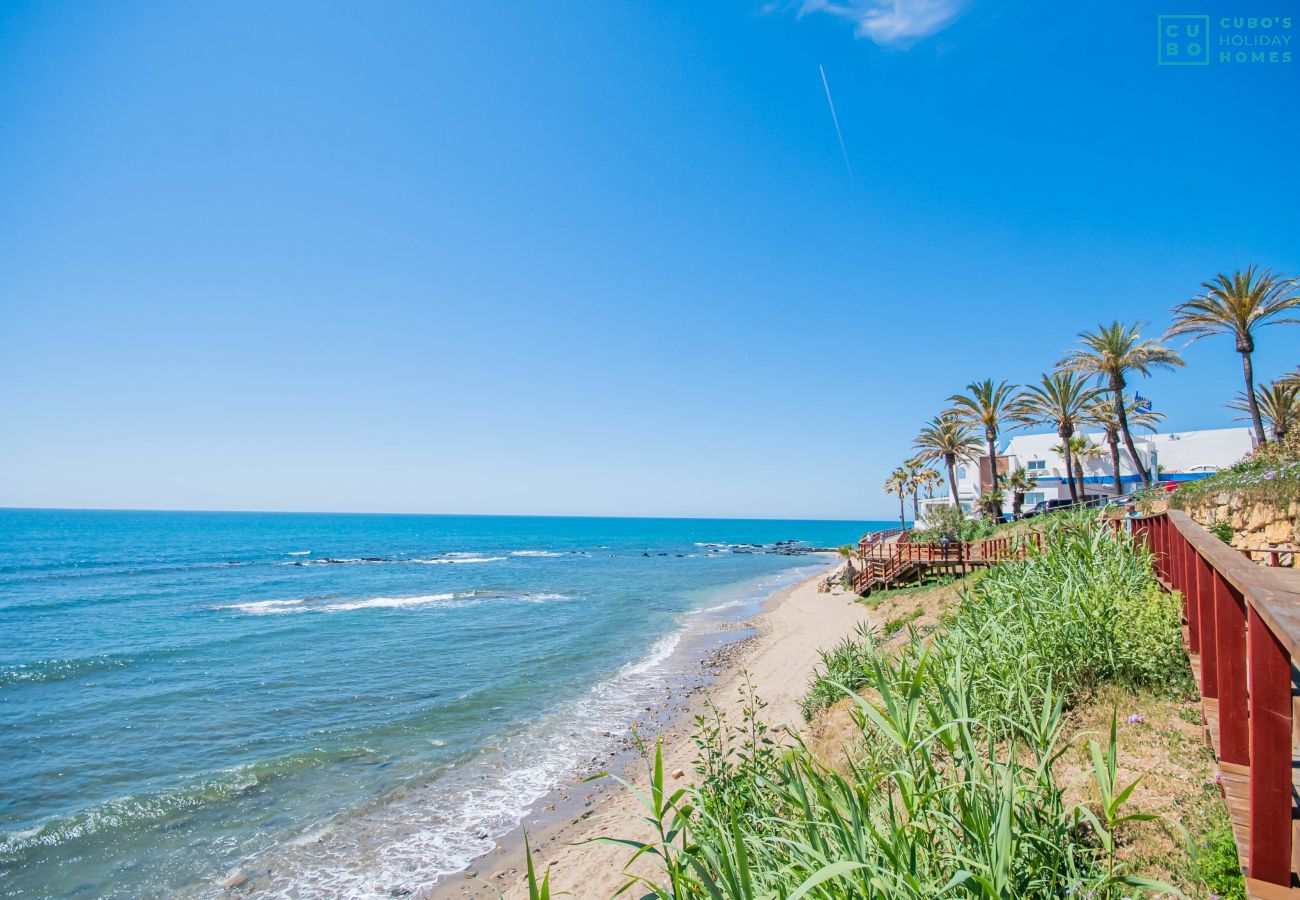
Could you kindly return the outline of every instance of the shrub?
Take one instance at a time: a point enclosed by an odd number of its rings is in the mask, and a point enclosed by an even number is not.
[[[1118,784],[1114,725],[1107,748],[1091,745],[1092,777],[1100,802],[1090,807],[1068,805],[1053,768],[1067,748],[1062,738],[1063,708],[1089,688],[1107,681],[1138,687],[1169,687],[1185,664],[1177,628],[1178,601],[1155,594],[1148,553],[1128,538],[1082,513],[1050,526],[1041,555],[991,568],[927,646],[915,633],[896,656],[884,652],[869,629],[829,651],[805,702],[806,712],[850,695],[860,736],[847,775],[828,770],[800,743],[778,751],[760,722],[757,701],[750,695],[739,726],[718,715],[697,720],[699,785],[672,791],[665,781],[659,747],[650,760],[650,790],[641,796],[653,835],[649,841],[617,840],[659,871],[629,875],[628,889],[657,898],[870,898],[1119,896],[1137,889],[1173,891],[1126,872],[1114,857],[1118,832],[1135,819],[1122,809],[1132,787]]]
[[[991,534],[993,527],[984,519],[971,519],[958,507],[946,505],[929,508],[926,514],[927,529],[912,531],[909,541],[939,541],[945,538],[951,541],[974,541]]]
[[[1187,665],[1180,638],[1180,609],[1177,601],[1161,594],[1153,576],[1148,552],[1125,534],[1116,534],[1086,511],[1066,514],[1048,523],[1041,552],[1023,559],[990,568],[974,589],[966,593],[939,645],[945,655],[961,657],[973,669],[985,712],[996,712],[1033,684],[1050,683],[1071,702],[1104,682],[1117,682],[1131,688],[1167,689],[1180,683]]]
[[[1112,679],[1121,685],[1133,690],[1148,689],[1170,697],[1187,696],[1195,690],[1181,636],[1181,600],[1178,595],[1166,593],[1153,583],[1140,593],[1122,595],[1116,598],[1115,618],[1111,631],[1115,652],[1115,662]]]
[[[1224,900],[1246,900],[1246,896],[1237,848],[1230,823],[1222,822],[1207,835],[1197,854],[1196,867],[1197,877],[1209,888],[1213,895]]]
[[[1209,477],[1184,484],[1170,495],[1170,503],[1174,508],[1185,509],[1216,493],[1227,492],[1249,500],[1270,503],[1281,506],[1300,499],[1300,459],[1283,455],[1290,452],[1278,449],[1279,445],[1270,443],[1257,450],[1255,455]]]

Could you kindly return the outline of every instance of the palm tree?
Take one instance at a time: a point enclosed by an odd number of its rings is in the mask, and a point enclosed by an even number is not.
[[[1085,484],[1083,463],[1086,461],[1093,462],[1100,460],[1106,455],[1106,450],[1102,445],[1093,443],[1091,439],[1084,435],[1076,435],[1072,440],[1074,444],[1072,450],[1075,460],[1077,474],[1080,485]]]
[[[925,490],[928,499],[933,497],[935,487],[941,483],[943,479],[941,474],[936,470],[927,466],[920,469],[916,476],[919,487]],[[911,464],[919,466],[925,466],[924,462],[918,459],[914,459]]]
[[[941,476],[932,469],[925,468],[919,461],[913,459],[907,461],[903,467],[907,474],[907,486],[912,498],[914,518],[914,523],[919,520],[919,491],[930,484],[932,479],[936,481],[941,480]]]
[[[898,496],[899,504],[900,528],[905,530],[904,501],[909,489],[909,477],[905,468],[899,467],[894,470],[884,483],[883,487],[886,493],[893,493]]]
[[[1257,274],[1255,265],[1251,265],[1244,273],[1238,269],[1231,277],[1219,272],[1212,282],[1202,283],[1205,292],[1173,308],[1174,322],[1166,335],[1192,334],[1188,344],[1212,334],[1229,334],[1235,337],[1237,352],[1241,353],[1245,386],[1244,396],[1258,443],[1263,444],[1266,438],[1254,387],[1252,357],[1255,347],[1254,331],[1259,327],[1268,324],[1298,324],[1300,318],[1281,315],[1300,306],[1300,292],[1295,281],[1274,274],[1268,268]]]
[[[1300,381],[1294,382],[1284,375],[1283,379],[1255,388],[1255,407],[1259,416],[1266,422],[1275,442],[1281,443],[1300,420]],[[1243,394],[1239,393],[1235,399],[1228,404],[1229,408],[1247,413],[1252,411]],[[1238,417],[1237,421],[1247,420],[1243,417]]]
[[[1083,466],[1083,460],[1088,459],[1092,460],[1100,458],[1103,454],[1102,447],[1092,444],[1088,438],[1080,434],[1076,434],[1068,440],[1069,456],[1073,461],[1073,470],[1075,481],[1079,488],[1080,493],[1086,498],[1085,483],[1085,474]],[[1066,456],[1063,444],[1049,448],[1054,452]]]
[[[1095,332],[1081,332],[1079,336],[1082,347],[1068,352],[1059,365],[1064,370],[1097,377],[1110,393],[1121,435],[1133,461],[1135,470],[1139,472],[1145,485],[1150,485],[1150,477],[1141,464],[1132,436],[1123,399],[1127,373],[1133,372],[1146,377],[1154,369],[1181,367],[1185,364],[1177,352],[1154,340],[1141,340],[1141,331],[1145,323],[1128,326],[1114,320],[1109,326],[1098,325]]]
[[[1106,398],[1101,398],[1089,405],[1087,411],[1088,422],[1103,429],[1105,442],[1109,448],[1113,474],[1113,486],[1116,496],[1124,493],[1122,483],[1119,444],[1121,438],[1119,420],[1115,412],[1115,404]],[[1130,428],[1145,428],[1154,432],[1156,424],[1164,419],[1163,414],[1138,407],[1135,400],[1124,400],[1124,408]]]
[[[998,486],[996,443],[1001,421],[1005,418],[1017,395],[1017,387],[1004,380],[996,384],[990,379],[967,384],[965,394],[955,394],[948,398],[953,405],[950,413],[964,424],[974,427],[983,426],[991,475],[991,489],[996,490]]]
[[[922,430],[913,442],[918,451],[916,460],[924,464],[941,461],[946,466],[951,496],[951,505],[960,507],[955,470],[958,460],[971,462],[975,459],[979,441],[970,427],[963,424],[950,414],[944,413],[934,418]]]
[[[1037,486],[1038,481],[1036,476],[1028,473],[1024,467],[1018,467],[1010,473],[1005,481],[1005,489],[1012,491],[1012,519],[1019,519],[1022,511],[1025,494]]]
[[[1078,502],[1079,496],[1073,479],[1070,440],[1077,428],[1086,421],[1086,410],[1090,404],[1105,393],[1104,389],[1089,387],[1086,379],[1068,371],[1059,371],[1041,376],[1041,384],[1026,387],[1014,409],[1013,418],[1025,424],[1046,424],[1054,426],[1060,439],[1065,463],[1068,486],[1072,502]]]

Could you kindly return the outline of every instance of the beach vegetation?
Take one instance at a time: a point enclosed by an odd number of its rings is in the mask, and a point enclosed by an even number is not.
[[[1007,419],[1018,398],[1018,387],[1004,380],[996,383],[991,378],[969,383],[964,393],[954,394],[948,398],[952,406],[948,413],[964,424],[983,430],[991,476],[990,490],[997,491],[999,484],[996,444],[1003,421]],[[992,521],[999,521],[1000,500],[998,506],[986,505],[985,509]]]
[[[898,499],[898,506],[900,529],[906,530],[905,511],[904,505],[905,499],[911,488],[911,479],[905,467],[897,467],[884,482],[883,488],[885,492],[895,494]]]
[[[1108,392],[1119,433],[1135,463],[1140,461],[1133,438],[1124,401],[1124,391],[1130,374],[1148,376],[1153,370],[1180,367],[1186,365],[1177,352],[1156,340],[1143,340],[1141,336],[1145,323],[1127,325],[1115,321],[1108,325],[1098,325],[1095,330],[1078,334],[1080,346],[1066,353],[1059,364],[1060,370],[1097,378]],[[1140,463],[1136,467],[1145,485],[1150,483],[1150,475]]]
[[[1065,463],[1067,484],[1071,500],[1077,503],[1082,497],[1082,485],[1076,487],[1070,441],[1077,431],[1087,420],[1087,410],[1105,391],[1089,387],[1085,378],[1069,370],[1043,374],[1039,383],[1027,386],[1014,409],[1013,416],[1019,423],[1027,425],[1048,425],[1055,429],[1061,441],[1062,455]]]
[[[1246,413],[1235,421],[1253,421],[1252,416],[1257,413],[1266,427],[1268,436],[1272,442],[1282,444],[1300,422],[1300,382],[1284,377],[1256,388],[1253,409],[1244,394],[1239,394],[1228,404],[1229,408]]]
[[[1300,456],[1280,457],[1273,453],[1257,453],[1251,457],[1207,478],[1183,484],[1169,496],[1169,504],[1175,508],[1186,510],[1217,494],[1227,493],[1238,499],[1284,508],[1289,504],[1300,500]]]
[[[1260,327],[1271,324],[1300,323],[1300,291],[1296,281],[1253,265],[1229,275],[1220,272],[1210,281],[1202,283],[1203,293],[1176,306],[1173,312],[1173,323],[1165,335],[1190,335],[1190,343],[1212,335],[1223,334],[1234,337],[1236,350],[1241,356],[1245,389],[1243,396],[1258,443],[1263,444],[1267,439],[1255,392],[1252,356],[1256,345],[1256,332]]]
[[[922,490],[926,491],[928,497],[932,492],[934,486],[942,481],[942,477],[938,472],[915,459],[905,462],[903,468],[907,475],[907,487],[912,499],[913,513],[913,524],[920,519],[919,506],[919,495]]]
[[[1124,493],[1121,475],[1121,458],[1120,454],[1121,424],[1117,411],[1119,405],[1110,397],[1098,397],[1088,404],[1086,412],[1086,423],[1102,429],[1105,443],[1109,449],[1112,477],[1112,486],[1116,495]],[[1165,418],[1163,414],[1150,409],[1144,404],[1139,404],[1136,397],[1130,399],[1120,399],[1130,431],[1139,428],[1154,431],[1157,424]],[[1141,460],[1130,456],[1134,472],[1142,470]]]
[[[1023,508],[1025,494],[1033,490],[1038,485],[1038,478],[1029,472],[1021,465],[1008,474],[1005,484],[1006,488],[1012,495],[1012,517],[1013,521],[1020,518]]]
[[[961,508],[946,505],[933,507],[927,511],[926,529],[915,530],[909,534],[909,540],[917,542],[941,542],[945,540],[952,542],[968,542],[978,540],[991,534],[994,528],[984,519],[969,518]]]
[[[934,418],[923,428],[914,441],[914,446],[918,452],[915,458],[921,464],[940,462],[946,467],[950,491],[950,506],[959,507],[956,473],[958,461],[973,462],[977,457],[980,441],[970,426],[966,425],[948,412]]]
[[[849,703],[856,733],[844,767],[828,767],[795,735],[782,743],[762,725],[761,706],[751,693],[740,722],[729,723],[721,713],[696,720],[697,782],[674,790],[664,778],[661,748],[647,754],[650,788],[640,793],[651,838],[605,838],[629,849],[628,888],[656,898],[851,898],[1131,896],[1144,891],[1176,893],[1174,887],[1144,877],[1120,850],[1129,832],[1152,817],[1130,804],[1137,783],[1119,770],[1115,713],[1108,733],[1073,746],[1065,737],[1067,712],[1101,688],[1186,695],[1191,687],[1179,632],[1178,600],[1158,591],[1145,547],[1083,513],[1060,518],[1046,532],[1042,552],[988,569],[926,641],[912,629],[899,646],[889,646],[867,627],[827,652],[804,706],[808,716],[839,702]],[[1075,800],[1057,773],[1081,754],[1087,789]]]
[[[1195,877],[1208,888],[1211,896],[1224,900],[1246,900],[1245,886],[1241,871],[1241,863],[1230,822],[1225,815],[1199,842],[1193,842],[1193,864]]]

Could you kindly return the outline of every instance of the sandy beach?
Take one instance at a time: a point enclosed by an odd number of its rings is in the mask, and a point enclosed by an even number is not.
[[[764,716],[774,729],[786,726],[798,730],[804,726],[797,702],[804,694],[821,652],[852,632],[872,615],[851,593],[819,593],[817,586],[824,572],[773,594],[762,612],[745,624],[754,634],[728,646],[711,659],[718,676],[702,690],[695,692],[671,725],[663,731],[665,771],[686,773],[673,781],[679,785],[690,783],[695,747],[690,738],[691,721],[710,704],[738,721],[740,713],[739,693],[747,676],[767,705]],[[552,892],[583,898],[610,897],[623,883],[622,869],[631,852],[624,847],[583,843],[602,836],[643,838],[636,816],[641,814],[637,798],[608,778],[601,791],[584,790],[574,809],[557,821],[538,816],[525,822],[539,874],[550,866]],[[425,895],[431,898],[496,897],[500,891],[508,900],[528,897],[521,842],[514,835],[464,873],[447,878]],[[622,775],[640,790],[647,782],[642,760],[633,758]],[[655,735],[643,734],[649,742]]]

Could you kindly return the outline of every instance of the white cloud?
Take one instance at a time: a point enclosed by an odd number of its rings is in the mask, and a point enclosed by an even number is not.
[[[828,13],[853,22],[857,36],[869,38],[879,45],[905,47],[946,27],[962,9],[967,0],[802,0],[800,15],[816,12]]]

